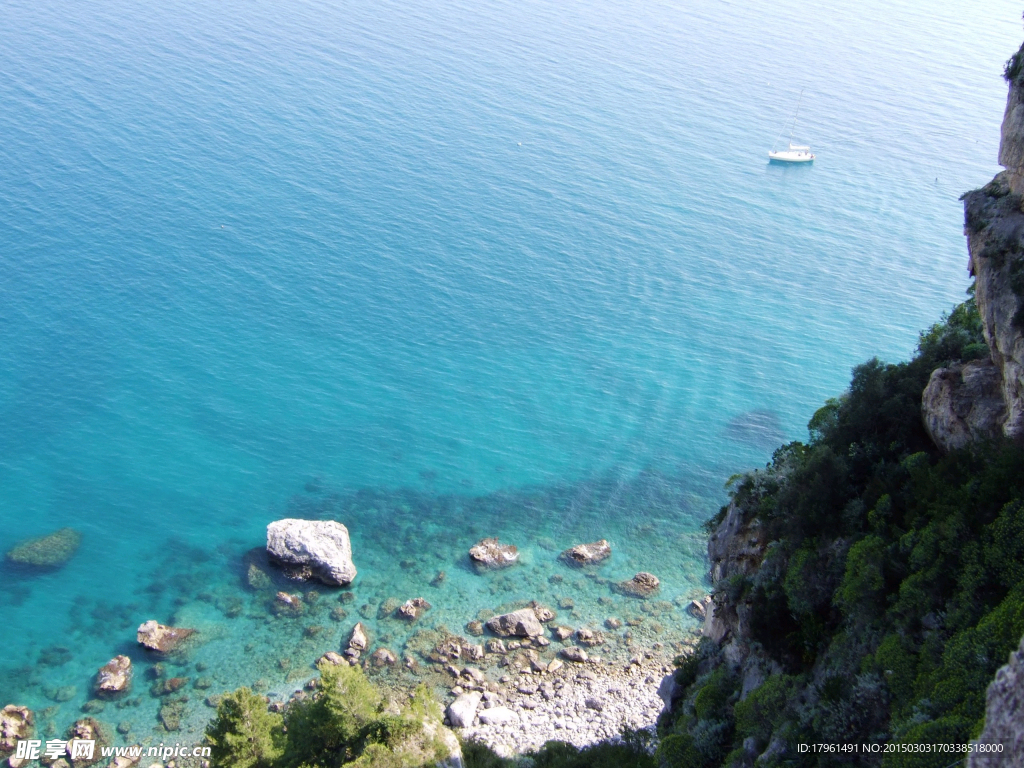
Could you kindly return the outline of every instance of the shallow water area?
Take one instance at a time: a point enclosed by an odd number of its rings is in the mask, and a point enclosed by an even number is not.
[[[205,699],[244,684],[284,700],[314,675],[313,660],[342,646],[357,619],[400,658],[423,651],[441,627],[464,637],[468,620],[536,599],[559,612],[557,622],[606,632],[609,658],[633,645],[686,643],[696,625],[681,606],[707,589],[701,524],[725,502],[727,477],[768,460],[777,442],[804,438],[811,414],[848,384],[850,368],[871,357],[907,359],[921,331],[962,300],[968,283],[959,194],[992,178],[1006,93],[1000,67],[1020,42],[1020,8],[1011,0],[820,5],[794,42],[792,20],[809,14],[799,1],[780,0],[771,12],[745,4],[445,0],[441,2],[210,0],[8,0],[0,5],[0,548],[68,527],[82,534],[78,550],[62,567],[40,571],[0,563],[0,700],[33,707],[43,736],[59,736],[89,709],[123,742],[195,740],[212,711]],[[248,565],[272,519],[337,519],[350,528],[359,578],[345,591],[275,579],[267,591],[248,586]],[[812,168],[773,168],[765,155],[803,90],[799,135],[818,155]],[[186,652],[161,661],[134,642],[137,626],[148,618],[199,630]],[[96,669],[121,652],[137,664],[130,695],[97,702],[90,691]],[[478,575],[468,566],[467,549],[490,535],[520,547],[521,563],[508,570]],[[557,562],[566,546],[608,538],[615,554],[591,574]],[[642,570],[662,579],[658,596],[635,601],[610,588]],[[433,607],[413,626],[389,617],[390,604],[423,596]],[[300,617],[274,615],[276,590],[304,595]],[[401,666],[380,676],[398,687],[417,679]],[[445,677],[424,663],[424,678],[441,687]]]
[[[538,601],[558,614],[548,626],[588,627],[605,635],[605,642],[589,651],[618,662],[658,644],[668,658],[685,649],[699,624],[684,611],[689,600],[706,594],[706,555],[700,523],[713,513],[721,490],[692,478],[674,478],[650,471],[626,480],[612,476],[579,483],[474,496],[365,489],[338,492],[312,481],[282,509],[282,516],[340,520],[350,528],[358,576],[348,588],[288,580],[278,568],[265,566],[260,539],[227,541],[212,548],[173,546],[139,580],[135,602],[109,602],[99,595],[78,595],[66,616],[53,616],[53,645],[43,649],[33,663],[5,668],[0,697],[35,708],[44,736],[60,736],[73,719],[92,713],[120,743],[190,743],[198,740],[212,711],[206,699],[245,685],[283,701],[316,675],[314,661],[327,651],[342,651],[357,620],[368,627],[371,643],[363,659],[380,646],[397,653],[399,666],[370,672],[383,685],[403,690],[426,681],[444,702],[453,679],[429,658],[440,639],[452,633],[477,645],[488,638],[469,634],[465,624]],[[89,690],[97,668],[116,653],[127,653],[136,667],[132,690],[114,700],[97,699]],[[178,652],[165,656],[146,651],[133,640],[138,624],[150,618],[199,632]],[[468,548],[490,535],[519,547],[519,563],[500,570],[479,572],[468,559]],[[614,554],[599,566],[578,569],[558,560],[564,548],[600,537],[609,539]],[[620,594],[613,587],[643,569],[658,575],[660,591],[645,600]],[[432,607],[414,623],[395,617],[396,605],[414,597],[424,597]],[[274,599],[278,589],[303,596],[301,614],[281,612]],[[475,664],[494,681],[503,673],[501,655],[490,654]],[[271,578],[254,590],[247,579],[252,562]],[[539,656],[550,661],[564,644],[555,640]],[[14,583],[31,584],[32,575],[20,574]],[[177,690],[166,691],[166,681],[179,678]],[[409,656],[417,661],[414,672],[403,666]],[[607,619],[618,619],[620,626],[609,630]]]

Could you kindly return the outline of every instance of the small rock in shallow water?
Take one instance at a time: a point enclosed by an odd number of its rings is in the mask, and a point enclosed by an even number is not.
[[[421,615],[433,606],[422,597],[418,597],[408,600],[397,609],[397,616],[402,619],[409,621],[416,621]]]
[[[571,646],[562,649],[561,654],[567,660],[579,663],[587,662],[588,658],[587,653],[581,648],[575,646]]]
[[[488,538],[482,540],[469,550],[469,556],[475,567],[479,570],[497,569],[509,567],[518,561],[519,555],[517,548],[513,545],[502,545],[497,538]]]
[[[133,676],[133,669],[129,656],[119,655],[100,668],[96,675],[95,689],[98,694],[105,695],[113,695],[123,693],[128,690]]]
[[[353,628],[347,648],[359,651],[365,650],[368,644],[368,638],[365,626],[360,621]]]
[[[576,642],[582,645],[590,647],[604,643],[604,636],[600,633],[587,628],[581,628],[576,631]]]
[[[562,626],[557,626],[552,629],[552,632],[556,639],[563,642],[573,635],[573,631],[571,628]]]
[[[386,648],[378,648],[371,656],[371,662],[375,667],[394,666],[397,662],[397,657],[392,651]]]
[[[163,653],[169,653],[175,651],[187,640],[197,633],[195,629],[177,628],[162,625],[154,620],[150,620],[140,625],[137,631],[137,642],[149,649]]]
[[[516,636],[523,637],[536,636],[543,633],[543,629],[533,608],[525,608],[506,614],[497,616],[487,621],[487,628],[501,637]]]
[[[466,624],[466,630],[469,635],[477,637],[484,635],[484,627],[482,621],[472,620]]]
[[[560,559],[568,565],[579,567],[599,564],[611,556],[611,549],[609,543],[603,539],[595,542],[577,545],[561,553]]]
[[[645,572],[639,572],[632,579],[618,583],[615,588],[619,593],[629,596],[645,598],[656,593],[660,587],[660,582],[658,578],[652,574]]]

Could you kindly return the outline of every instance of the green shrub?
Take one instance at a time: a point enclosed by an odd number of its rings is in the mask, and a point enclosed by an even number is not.
[[[284,745],[283,720],[280,714],[268,712],[266,700],[246,688],[241,688],[223,698],[218,707],[216,716],[206,731],[206,739],[211,748],[211,767],[216,768],[271,768],[282,755]]]
[[[746,699],[735,704],[734,709],[737,739],[741,741],[752,736],[762,748],[767,744],[774,729],[784,718],[790,700],[796,687],[796,679],[786,675],[772,675],[748,695]]]
[[[676,680],[687,687],[661,725],[660,765],[722,766],[724,761],[746,762],[743,741],[752,737],[760,750],[777,738],[789,745],[773,759],[781,765],[818,766],[818,756],[795,752],[797,742],[962,741],[981,730],[986,686],[1024,633],[1024,449],[1001,439],[942,455],[927,436],[921,418],[921,394],[934,368],[988,355],[973,295],[921,336],[915,359],[891,366],[874,359],[854,369],[849,390],[817,411],[809,424],[810,442],[780,447],[767,467],[732,483],[732,503],[745,518],[757,517],[770,544],[759,573],[717,589],[725,610],[743,609],[749,629],[747,640],[766,663],[780,665],[789,675],[773,675],[743,702],[735,702],[734,685],[719,654],[682,663]],[[930,758],[905,753],[889,759],[886,765],[931,765]]]

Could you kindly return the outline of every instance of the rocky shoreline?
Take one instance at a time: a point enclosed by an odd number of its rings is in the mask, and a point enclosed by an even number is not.
[[[503,757],[539,748],[548,740],[566,741],[578,747],[619,738],[624,728],[636,730],[653,729],[664,704],[659,692],[666,692],[665,678],[674,670],[671,663],[656,651],[635,656],[626,665],[601,662],[565,665],[555,673],[531,674],[528,670],[510,679],[506,685],[482,693],[480,705],[472,724],[459,731],[464,738],[481,741]]]
[[[445,724],[505,755],[526,752],[554,739],[580,746],[618,738],[624,729],[652,729],[663,706],[658,693],[677,656],[688,652],[696,642],[695,630],[666,633],[659,618],[677,626],[690,598],[658,599],[660,579],[643,571],[625,582],[601,577],[597,571],[612,554],[607,540],[577,545],[551,560],[567,566],[566,575],[552,574],[535,588],[552,602],[514,600],[465,616],[464,636],[436,620],[420,626],[433,607],[426,598],[390,599],[359,606],[350,588],[338,592],[336,601],[325,600],[321,588],[300,583],[318,581],[330,587],[344,586],[356,574],[347,529],[340,523],[289,519],[270,524],[264,561],[248,554],[241,565],[251,594],[266,609],[268,630],[289,633],[302,626],[302,647],[334,632],[316,619],[342,623],[341,647],[307,657],[302,651],[277,660],[287,679],[284,686],[269,685],[263,677],[250,686],[266,698],[270,710],[280,712],[292,703],[316,695],[318,662],[361,666],[374,683],[398,698],[422,684],[433,690],[446,710]],[[208,714],[221,700],[223,672],[193,658],[198,647],[217,638],[218,628],[207,625],[166,626],[150,619],[137,628],[135,660],[141,667],[134,687],[145,687],[160,704],[153,736],[134,731],[129,722],[95,724],[107,740],[148,745],[161,738],[200,742],[207,715],[188,703],[205,702]],[[88,714],[138,705],[142,697],[130,698],[135,670],[131,657],[119,654],[99,668],[93,683],[96,698],[81,708]],[[477,580],[495,571],[524,569],[515,546],[484,538],[467,555]],[[35,728],[27,709],[28,720],[19,723],[20,738],[57,735],[51,709]],[[442,570],[425,587],[436,591],[448,584]],[[174,768],[201,768],[202,760],[178,760]],[[594,584],[608,593],[584,596],[583,586]],[[0,759],[10,757],[12,744],[0,745]],[[25,762],[5,759],[0,764],[21,768]]]

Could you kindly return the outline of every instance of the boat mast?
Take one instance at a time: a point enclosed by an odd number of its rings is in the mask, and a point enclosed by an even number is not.
[[[799,113],[799,111],[802,101],[802,96],[805,89],[801,89],[800,95],[798,101],[798,105],[796,110],[791,128],[790,138],[789,141],[789,145],[792,146],[792,142]]]

